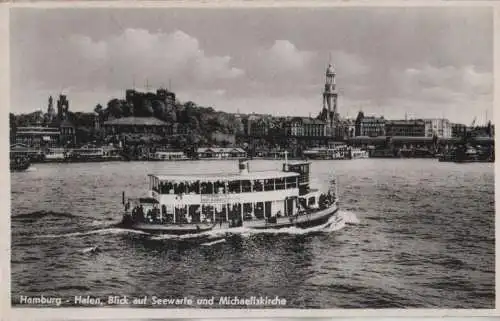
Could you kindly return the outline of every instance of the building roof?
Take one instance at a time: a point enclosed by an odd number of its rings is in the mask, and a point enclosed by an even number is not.
[[[414,125],[419,124],[421,125],[425,123],[424,120],[420,119],[414,119],[410,120],[387,120],[386,123],[392,125]]]
[[[125,117],[123,118],[119,118],[111,120],[105,121],[104,124],[105,125],[127,126],[131,125],[144,126],[164,126],[168,125],[168,123],[154,117]]]
[[[161,175],[149,174],[149,176],[156,177],[161,180],[174,181],[184,182],[189,181],[209,181],[213,182],[218,181],[247,180],[281,178],[290,177],[294,177],[299,176],[299,173],[293,172],[287,172],[279,171],[273,170],[275,171],[252,171],[247,174],[234,173],[204,174],[180,175],[175,174],[169,175]]]
[[[231,152],[246,153],[242,148],[221,148],[217,147],[215,148],[198,148],[197,151],[199,153],[213,152],[216,153],[227,153]]]
[[[382,117],[368,116],[366,116],[361,119],[361,122],[368,121],[369,121],[386,122],[387,120]]]
[[[312,118],[306,117],[295,117],[291,119],[291,123],[292,122],[298,121],[303,123],[304,124],[325,124],[325,122],[319,119]]]

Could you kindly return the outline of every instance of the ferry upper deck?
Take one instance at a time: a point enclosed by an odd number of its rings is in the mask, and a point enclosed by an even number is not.
[[[300,182],[299,179],[300,174],[295,172],[269,171],[258,171],[246,174],[212,174],[190,175],[158,175],[150,174],[150,190],[154,191],[160,194],[216,194],[239,193],[244,193],[290,189],[297,189]]]

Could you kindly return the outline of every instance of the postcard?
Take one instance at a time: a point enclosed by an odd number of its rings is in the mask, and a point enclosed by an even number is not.
[[[12,315],[76,320],[84,318],[233,317],[318,317],[372,315],[482,316],[495,314],[495,182],[494,43],[498,15],[494,3],[446,3],[396,2],[368,6],[363,3],[318,3],[278,2],[168,3],[93,2],[13,3],[4,7],[7,54],[5,94],[8,100],[10,170],[5,178],[9,243],[8,248],[9,305]]]

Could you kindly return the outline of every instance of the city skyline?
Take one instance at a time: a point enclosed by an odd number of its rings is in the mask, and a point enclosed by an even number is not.
[[[111,98],[124,98],[126,88],[142,89],[147,82],[151,88],[170,86],[179,99],[229,112],[264,113],[279,116],[316,116],[321,110],[326,67],[330,61],[335,66],[339,91],[339,114],[354,118],[360,109],[367,115],[383,116],[388,119],[421,118],[447,118],[453,122],[469,124],[477,117],[476,125],[486,123],[486,114],[493,120],[493,85],[492,11],[487,8],[435,8],[330,8],[312,9],[270,8],[248,9],[88,9],[82,10],[60,9],[41,10],[15,8],[11,14],[11,112],[24,113],[46,108],[49,95],[67,94],[70,101],[70,110],[91,112],[98,102],[104,106]],[[324,30],[333,30],[330,36]]]

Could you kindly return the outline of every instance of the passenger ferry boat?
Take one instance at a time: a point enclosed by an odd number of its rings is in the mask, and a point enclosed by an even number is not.
[[[149,197],[126,200],[123,194],[123,200],[125,211],[121,225],[122,227],[150,233],[181,236],[191,234],[195,237],[205,233],[220,232],[231,234],[237,233],[238,228],[255,230],[278,229],[293,227],[304,229],[323,225],[326,227],[335,221],[339,222],[336,182],[332,181],[329,189],[324,192],[310,187],[310,163],[305,161],[295,162],[288,162],[286,158],[281,171],[249,171],[248,160],[239,160],[239,173],[211,175],[149,175]]]

